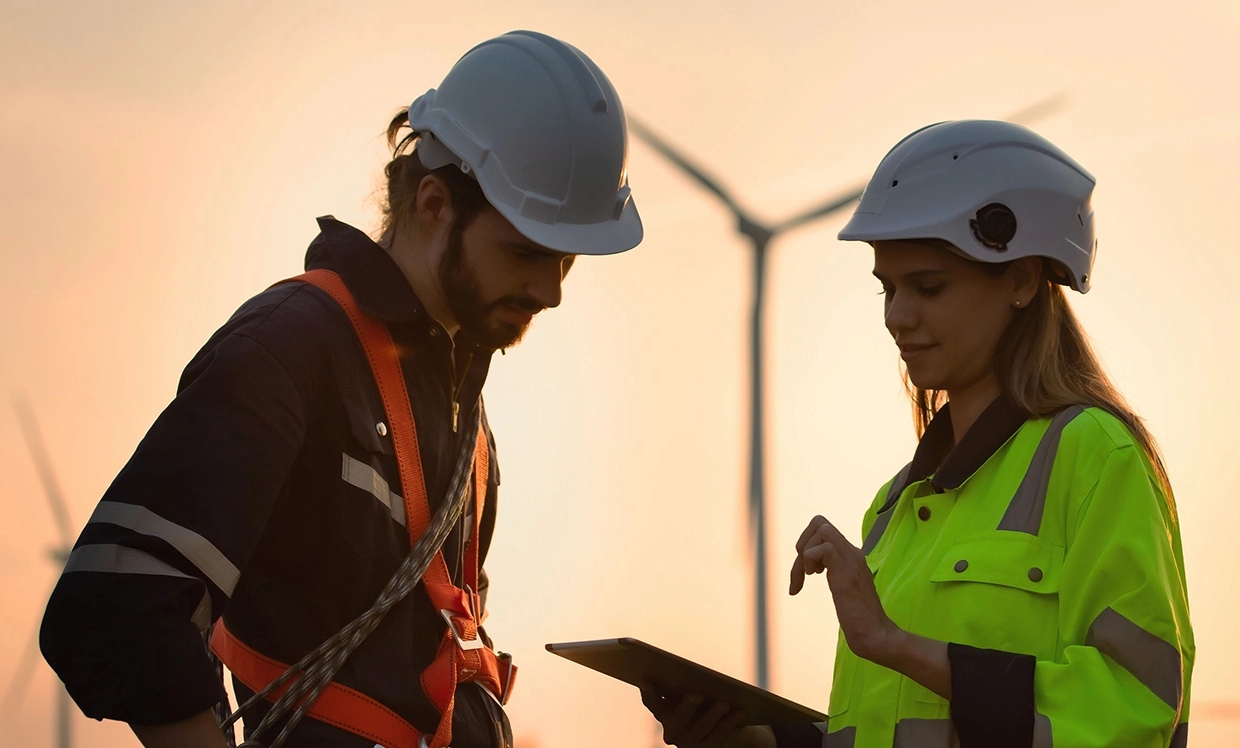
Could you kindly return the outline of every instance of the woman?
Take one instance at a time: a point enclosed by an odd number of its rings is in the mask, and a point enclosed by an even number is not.
[[[1103,372],[1065,297],[1063,286],[1086,293],[1096,247],[1090,198],[1095,179],[1059,149],[1027,129],[1003,122],[965,121],[935,124],[906,137],[882,160],[841,239],[867,241],[874,248],[874,271],[885,295],[885,324],[902,354],[920,442],[911,462],[878,492],[862,523],[863,547],[855,547],[823,516],[811,520],[797,542],[789,593],[798,594],[807,574],[825,573],[841,627],[826,725],[738,727],[744,716],[691,696],[672,704],[647,688],[642,698],[663,724],[666,742],[680,746],[887,747],[1181,748],[1186,744],[1193,643],[1174,498],[1155,442]]]

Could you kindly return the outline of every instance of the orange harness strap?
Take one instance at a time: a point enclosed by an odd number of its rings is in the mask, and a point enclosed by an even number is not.
[[[309,716],[370,740],[386,748],[418,748],[421,735],[419,731],[389,708],[356,690],[332,682],[306,712]],[[284,673],[289,666],[265,656],[243,643],[226,628],[224,621],[220,618],[213,629],[210,642],[211,649],[240,681],[256,693]],[[287,688],[287,684],[269,695],[268,700],[273,702],[281,696]]]
[[[459,684],[477,680],[505,704],[509,698],[517,670],[505,654],[502,661],[479,637],[478,561],[480,528],[489,471],[489,449],[484,431],[479,428],[474,455],[474,521],[465,560],[465,590],[453,585],[441,551],[436,553],[422,579],[431,602],[448,623],[435,660],[422,672],[421,685],[427,696],[442,713],[438,728],[428,744],[430,748],[445,748],[450,743],[455,691]],[[331,295],[347,314],[364,349],[388,417],[402,486],[411,548],[429,526],[430,514],[415,425],[405,382],[394,343],[385,324],[361,310],[340,277],[329,270],[313,270],[290,280],[310,283]],[[307,714],[390,748],[417,748],[426,737],[388,708],[361,693],[332,682]],[[258,653],[231,634],[220,619],[211,637],[211,649],[245,685],[257,692],[283,673],[287,666]],[[279,691],[268,697],[274,701]]]

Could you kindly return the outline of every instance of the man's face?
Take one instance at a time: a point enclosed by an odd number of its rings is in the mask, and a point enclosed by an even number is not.
[[[440,263],[439,274],[447,301],[462,329],[477,343],[490,348],[508,348],[520,341],[531,323],[533,316],[544,309],[558,306],[561,300],[561,284],[577,256],[549,250],[526,239],[496,210],[488,208],[476,215],[464,229],[453,227],[448,237],[446,250]]]

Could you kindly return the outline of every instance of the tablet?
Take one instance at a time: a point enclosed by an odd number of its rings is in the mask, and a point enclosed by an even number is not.
[[[674,700],[688,693],[698,693],[710,700],[722,701],[746,712],[748,725],[810,723],[827,721],[827,716],[779,696],[632,638],[546,644],[546,649],[550,652],[635,686],[645,679],[654,684],[664,696]]]

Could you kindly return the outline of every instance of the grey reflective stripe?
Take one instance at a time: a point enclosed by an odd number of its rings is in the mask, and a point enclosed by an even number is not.
[[[1062,432],[1065,426],[1084,411],[1080,405],[1073,405],[1059,412],[1053,419],[1038,445],[1027,471],[997,529],[1022,532],[1035,536],[1039,534],[1048,486]]]
[[[374,468],[346,454],[343,454],[342,478],[348,483],[368,492],[386,506],[389,510],[393,519],[401,525],[406,527],[406,514],[403,499],[391,491],[387,482]]]
[[[1051,722],[1047,716],[1035,711],[1034,732],[1032,748],[1053,748],[1053,742]]]
[[[200,633],[205,633],[212,625],[213,621],[212,610],[209,591],[204,590],[204,594],[199,604],[194,613],[191,617],[191,621],[196,625]]]
[[[1182,671],[1180,654],[1176,647],[1141,627],[1111,608],[1106,608],[1092,623],[1086,637],[1086,645],[1094,647],[1128,671],[1172,709],[1179,712],[1181,697]]]
[[[402,497],[391,491],[387,481],[372,467],[350,456],[346,453],[342,453],[342,479],[352,485],[368,492],[388,508],[393,520],[403,527],[407,527],[406,510]],[[463,524],[464,542],[468,542],[472,534],[474,509],[474,501],[466,501]],[[471,490],[473,485],[471,480]]]
[[[887,527],[894,512],[892,508],[898,499],[910,472],[912,463],[910,462],[893,478],[883,505],[880,509],[877,519],[864,540],[862,549],[864,555],[868,555],[880,541]]]
[[[121,526],[142,534],[162,539],[173,547],[227,595],[231,595],[240,577],[240,571],[222,552],[201,535],[161,517],[145,507],[123,503],[100,502],[89,523],[106,523]]]
[[[71,554],[64,568],[64,573],[89,572],[128,574],[175,577],[189,579],[201,584],[200,580],[179,570],[171,565],[144,551],[115,544],[97,544],[77,547]],[[209,593],[204,591],[203,597],[191,618],[200,631],[204,631],[211,625],[212,613]]]
[[[1178,725],[1169,744],[1169,748],[1186,748],[1188,737],[1188,723],[1185,722]]]
[[[829,731],[829,722],[816,722],[812,723],[825,737]]]
[[[849,726],[835,732],[824,735],[823,739],[822,748],[854,748],[856,737],[856,726]]]
[[[73,550],[64,568],[64,573],[81,572],[93,572],[169,576],[196,579],[144,551],[115,544],[97,544],[81,546]]]
[[[910,719],[899,720],[896,726],[893,748],[961,748],[952,720],[948,719]]]

